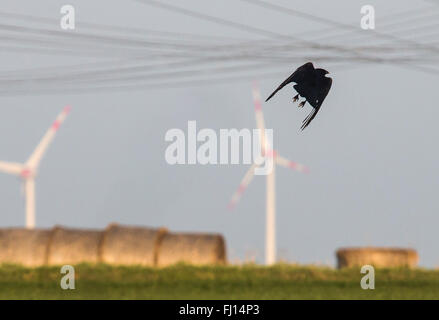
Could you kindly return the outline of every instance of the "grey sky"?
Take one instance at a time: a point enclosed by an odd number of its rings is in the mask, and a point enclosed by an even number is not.
[[[249,166],[244,165],[190,166],[170,166],[165,161],[165,132],[172,127],[187,130],[187,120],[196,120],[199,128],[255,128],[251,91],[251,79],[238,82],[178,88],[96,93],[0,96],[0,160],[24,162],[64,105],[71,104],[72,111],[43,160],[37,182],[37,227],[48,227],[58,224],[77,227],[104,227],[111,222],[167,227],[176,231],[220,232],[225,235],[231,261],[257,252],[258,262],[263,260],[265,229],[265,178],[256,177],[233,212],[228,212],[226,205]],[[277,238],[280,257],[301,263],[334,263],[334,252],[340,246],[409,246],[418,249],[422,266],[433,267],[439,265],[438,241],[439,207],[436,197],[439,181],[437,141],[439,137],[437,126],[438,75],[387,65],[360,65],[355,68],[329,67],[316,63],[332,72],[333,86],[318,116],[303,133],[298,130],[309,109],[299,110],[291,103],[292,89],[285,89],[263,107],[267,127],[274,129],[274,146],[284,156],[307,165],[312,170],[308,176],[279,167],[277,171]],[[40,1],[2,0],[2,11],[58,18],[60,6],[69,3],[77,9],[77,28],[81,29],[81,21],[250,39],[259,39],[255,35],[168,12],[131,1],[114,0],[110,1]],[[289,35],[326,26],[234,1],[212,1],[190,0],[174,4]],[[277,3],[334,20],[359,26],[361,1],[283,1]],[[50,66],[63,66],[97,61],[91,58],[5,52],[0,50],[0,71]],[[0,226],[23,226],[24,211],[19,182],[16,178],[0,174]],[[376,31],[380,31],[380,17],[412,9],[427,8],[435,5],[422,1],[366,1],[376,7]],[[287,62],[277,78],[258,79],[264,97],[299,65]]]

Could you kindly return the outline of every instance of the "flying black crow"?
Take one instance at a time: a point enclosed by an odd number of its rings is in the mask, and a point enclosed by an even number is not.
[[[315,117],[319,110],[332,85],[332,79],[324,75],[330,73],[323,69],[315,69],[312,63],[308,62],[300,67],[281,84],[279,86],[266,100],[267,101],[286,85],[292,82],[297,83],[293,86],[298,94],[293,98],[293,102],[296,102],[300,96],[305,97],[304,101],[300,102],[299,107],[303,107],[307,101],[314,108],[311,112],[304,120],[301,127],[303,131]]]

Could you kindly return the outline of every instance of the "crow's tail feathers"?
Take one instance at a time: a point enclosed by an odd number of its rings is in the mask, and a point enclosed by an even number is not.
[[[302,123],[301,130],[304,130],[310,123],[315,117],[317,114],[319,110],[319,108],[313,108],[310,114],[304,119]]]

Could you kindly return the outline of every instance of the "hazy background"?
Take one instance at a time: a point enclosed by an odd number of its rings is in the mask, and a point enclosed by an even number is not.
[[[52,94],[0,96],[0,160],[24,162],[64,105],[72,105],[72,111],[43,160],[37,182],[37,227],[50,227],[57,224],[74,227],[103,228],[110,222],[151,226],[165,226],[174,231],[220,232],[226,236],[229,259],[241,259],[255,254],[258,261],[263,262],[265,231],[265,177],[256,177],[233,212],[227,211],[227,204],[247,169],[247,165],[191,165],[169,166],[164,159],[166,131],[171,128],[187,129],[187,120],[196,120],[199,128],[255,128],[255,122],[251,94],[251,79],[236,82],[177,88],[79,94],[66,94],[56,91]],[[284,156],[307,165],[312,170],[308,176],[280,167],[277,171],[277,236],[279,257],[301,263],[335,263],[334,251],[340,246],[411,246],[419,251],[422,266],[435,267],[439,265],[439,208],[436,196],[439,185],[438,160],[438,76],[397,66],[369,65],[346,69],[315,64],[331,71],[333,86],[318,116],[303,133],[298,128],[310,109],[300,110],[291,103],[292,93],[289,87],[264,106],[266,126],[274,129],[274,146]],[[36,1],[2,0],[1,11],[20,13],[59,19],[59,8],[65,4],[75,5],[78,31],[82,21],[136,27],[253,39],[259,39],[254,35],[169,12],[131,1],[114,0],[108,1]],[[321,25],[235,1],[214,1],[189,0],[171,3],[216,16],[288,34],[325,27]],[[283,1],[277,3],[334,20],[359,26],[361,5],[372,4],[376,10],[376,29],[380,31],[380,17],[411,9],[435,7],[428,1]],[[8,52],[0,51],[0,71],[50,66],[64,66],[96,61],[91,58]],[[18,178],[0,174],[0,226],[24,226],[24,206]],[[275,77],[258,79],[264,97],[300,64],[290,63]]]

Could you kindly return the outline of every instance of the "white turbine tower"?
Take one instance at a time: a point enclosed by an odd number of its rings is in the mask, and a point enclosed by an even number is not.
[[[26,207],[25,206],[26,216],[26,228],[31,229],[35,228],[35,179],[40,162],[60,126],[64,121],[70,111],[70,107],[66,106],[46,133],[25,164],[20,163],[4,162],[0,162],[0,171],[6,173],[18,176],[22,179],[23,183]]]
[[[262,154],[268,162],[269,161],[274,160],[272,172],[266,175],[266,242],[265,261],[267,265],[273,265],[276,261],[276,226],[275,187],[275,169],[276,165],[279,165],[296,170],[300,172],[308,172],[308,170],[305,166],[282,157],[269,145],[265,138],[265,126],[261,103],[261,97],[258,88],[254,84],[253,91],[253,99],[255,107],[255,113],[257,125],[261,133],[260,140]],[[229,205],[230,207],[234,207],[249,184],[254,176],[254,171],[259,166],[255,162],[246,173],[240,184],[239,188],[234,194]]]

